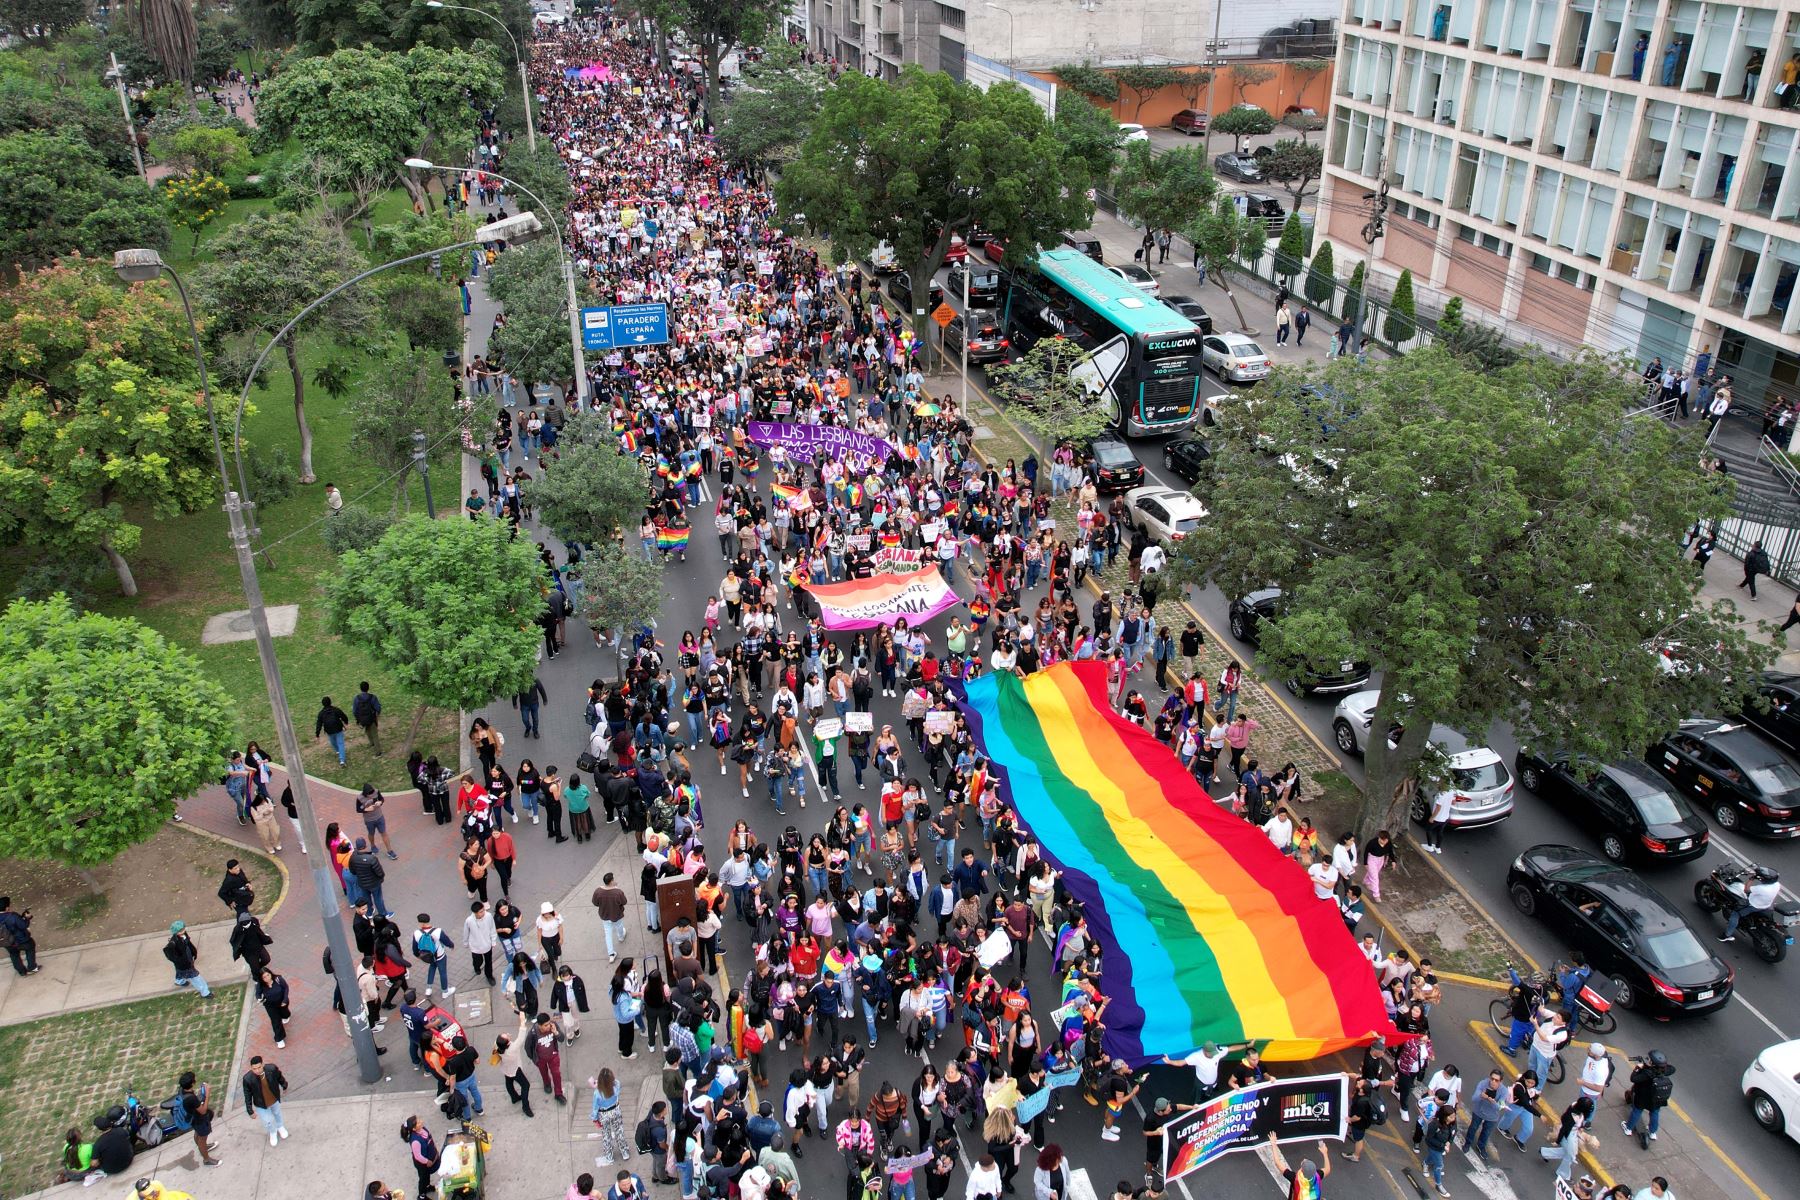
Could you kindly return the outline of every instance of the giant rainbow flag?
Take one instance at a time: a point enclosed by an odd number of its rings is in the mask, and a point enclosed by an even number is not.
[[[1392,1033],[1373,974],[1332,902],[1319,900],[1302,868],[1276,851],[1260,830],[1216,805],[1164,744],[1109,711],[1104,664],[1062,663],[1021,680],[1010,673],[989,674],[964,685],[963,705],[979,743],[1002,779],[1002,790],[1083,908],[1103,951],[1102,990],[1112,1000],[1105,1013],[1105,1049],[1137,1065],[1167,1055],[1179,1057],[1204,1044],[1256,1041],[1268,1060],[1310,1059]]]

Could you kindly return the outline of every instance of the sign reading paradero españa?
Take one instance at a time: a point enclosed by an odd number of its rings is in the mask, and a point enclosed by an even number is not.
[[[810,460],[821,452],[834,459],[853,454],[878,462],[885,462],[891,452],[891,445],[884,439],[842,426],[788,422],[766,422],[752,421],[747,423],[747,434],[750,440],[764,446],[779,446],[790,455]]]

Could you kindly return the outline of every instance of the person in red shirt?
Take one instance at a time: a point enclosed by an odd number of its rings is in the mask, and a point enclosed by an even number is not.
[[[510,895],[510,881],[516,861],[516,847],[513,838],[502,824],[496,828],[489,840],[488,849],[500,881],[502,895]]]
[[[890,779],[883,786],[880,802],[883,824],[891,828],[897,828],[904,822],[904,800],[905,786],[899,779]]]

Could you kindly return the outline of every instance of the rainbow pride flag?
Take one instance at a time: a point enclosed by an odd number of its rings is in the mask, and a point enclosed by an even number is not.
[[[1270,1061],[1312,1059],[1392,1033],[1373,974],[1332,902],[1317,899],[1305,871],[1274,849],[1260,830],[1219,807],[1151,734],[1110,712],[1103,663],[1061,663],[1024,679],[997,671],[961,686],[963,709],[1009,800],[1083,907],[1103,951],[1102,992],[1112,999],[1106,1013],[1105,1050],[1136,1065],[1186,1053],[1206,1043],[1256,1042]]]
[[[688,544],[691,528],[686,526],[674,527],[666,525],[658,525],[656,539],[658,548],[665,551],[684,551]]]
[[[779,482],[771,482],[771,496],[777,500],[791,500],[799,494],[801,490],[797,485],[784,484]]]

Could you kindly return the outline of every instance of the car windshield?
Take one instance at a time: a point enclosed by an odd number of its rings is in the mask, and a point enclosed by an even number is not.
[[[1243,340],[1232,343],[1230,347],[1231,353],[1240,357],[1262,357],[1265,353],[1259,345],[1253,341]]]
[[[997,285],[999,280],[998,272],[990,270],[977,270],[971,277],[973,285],[983,287]]]
[[[986,340],[997,340],[1003,336],[1001,330],[995,325],[980,325],[975,328],[973,336],[977,339]]]
[[[1502,762],[1496,759],[1491,762],[1469,767],[1455,768],[1451,773],[1453,785],[1457,791],[1485,791],[1503,786],[1510,778]]]
[[[1652,963],[1667,970],[1674,970],[1706,963],[1711,957],[1691,930],[1684,926],[1651,935],[1646,938],[1645,953]]]
[[[1199,517],[1183,517],[1174,521],[1172,527],[1175,532],[1185,534],[1195,531],[1200,525]]]
[[[1632,799],[1642,820],[1649,826],[1675,824],[1684,820],[1684,815],[1672,796],[1662,792],[1647,789],[1633,795]]]
[[[1096,461],[1105,466],[1119,466],[1134,463],[1135,459],[1128,447],[1118,442],[1099,442],[1092,448]]]
[[[1748,768],[1749,778],[1764,795],[1773,797],[1800,790],[1800,773],[1785,761],[1773,761]]]

